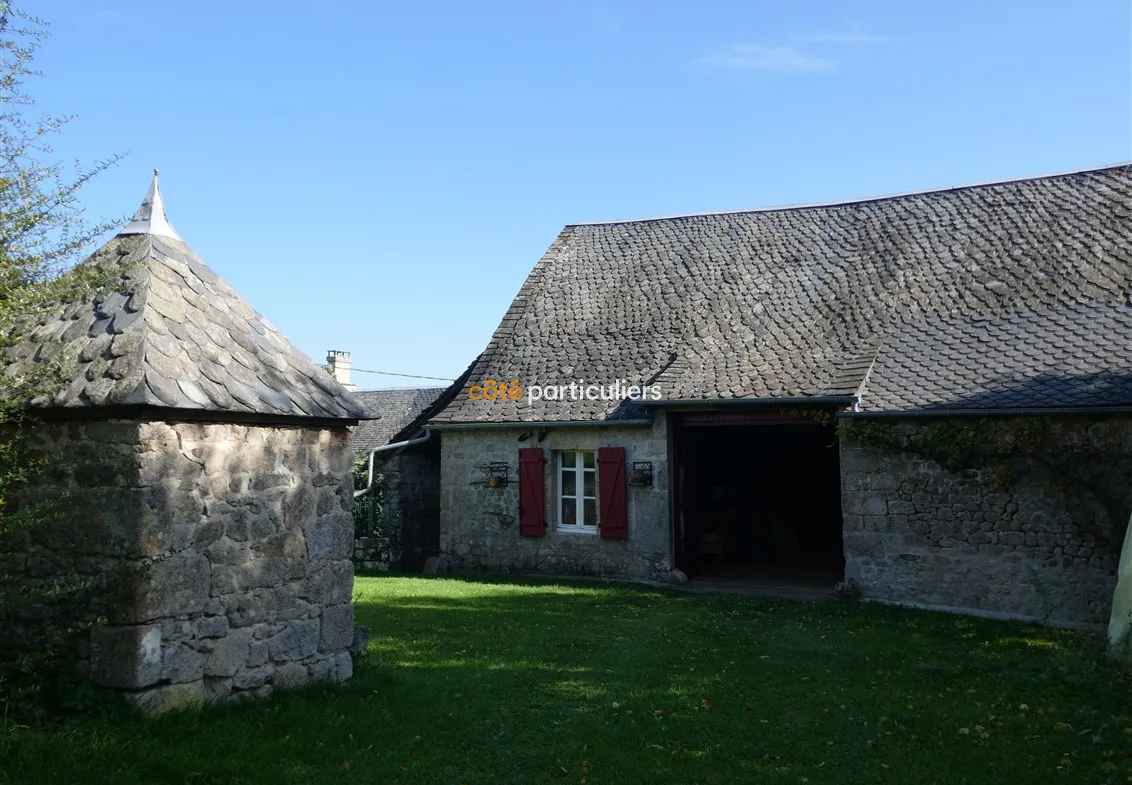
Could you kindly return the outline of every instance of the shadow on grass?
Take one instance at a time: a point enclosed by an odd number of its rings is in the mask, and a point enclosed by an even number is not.
[[[196,714],[81,724],[60,732],[23,734],[0,742],[0,780],[48,782],[401,782],[405,783],[724,782],[755,778],[775,782],[910,781],[949,772],[949,781],[994,782],[1008,770],[1031,778],[1048,776],[1063,753],[1077,756],[1078,775],[1132,760],[1132,742],[1095,744],[1084,728],[1126,728],[1128,676],[1104,662],[1097,639],[1057,630],[858,603],[803,603],[722,595],[697,595],[618,583],[476,575],[390,576],[359,578],[356,589],[358,621],[371,629],[370,651],[356,662],[354,680],[340,687],[317,685],[260,703],[212,707]],[[956,728],[989,727],[995,744],[968,743]],[[1056,731],[1054,717],[1074,732]]]

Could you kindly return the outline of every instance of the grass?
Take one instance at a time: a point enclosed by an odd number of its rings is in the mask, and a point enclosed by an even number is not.
[[[151,720],[119,715],[93,717],[49,729],[7,728],[0,738],[0,782],[27,783],[589,783],[869,783],[1132,782],[1132,680],[1127,669],[1104,660],[1100,638],[1034,627],[854,603],[801,604],[738,597],[693,595],[595,583],[551,583],[386,577],[357,580],[358,619],[372,630],[370,652],[345,688],[318,686],[255,704],[229,705]]]

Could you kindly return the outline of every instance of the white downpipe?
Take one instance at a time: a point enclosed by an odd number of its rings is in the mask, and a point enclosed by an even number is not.
[[[374,470],[374,455],[377,453],[403,448],[423,443],[431,438],[433,431],[431,428],[426,427],[424,435],[408,440],[380,446],[369,451],[368,456],[368,465],[367,484],[366,488],[354,492],[354,499],[358,498],[370,492],[373,486]]]

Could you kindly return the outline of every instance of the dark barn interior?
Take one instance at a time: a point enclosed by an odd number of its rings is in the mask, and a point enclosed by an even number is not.
[[[685,416],[676,434],[677,476],[677,565],[691,577],[705,580],[748,581],[787,585],[831,586],[844,576],[838,447],[835,428],[801,417],[761,414],[757,415]]]

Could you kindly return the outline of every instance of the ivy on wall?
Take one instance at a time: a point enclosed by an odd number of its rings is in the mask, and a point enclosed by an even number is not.
[[[821,426],[833,426],[837,421],[837,411],[833,409],[809,408],[783,408],[776,410],[785,415],[808,419]]]
[[[976,470],[996,469],[994,473],[1002,482],[1002,491],[1012,485],[1009,464],[1018,458],[1044,459],[1055,446],[1059,433],[1039,418],[1025,417],[1007,419],[990,417],[956,417],[927,422],[923,425],[913,426],[907,421],[895,422],[875,419],[845,418],[838,423],[838,436],[843,440],[921,454],[933,460],[954,473]]]
[[[389,487],[389,478],[382,469],[381,462],[375,462],[373,486],[366,495],[355,498],[353,506],[353,513],[355,525],[355,538],[385,534],[383,525],[386,503]],[[368,483],[368,456],[360,456],[355,459],[352,469],[355,491],[366,490]]]
[[[1095,535],[1119,545],[1132,507],[1132,423],[1128,418],[1097,416],[965,416],[918,420],[843,418],[838,423],[838,438],[848,446],[861,445],[928,458],[953,474],[978,481],[993,492],[1008,492],[1026,480],[1046,490],[1079,522],[1091,517],[1084,513],[1098,504],[1108,521],[1084,525]]]

